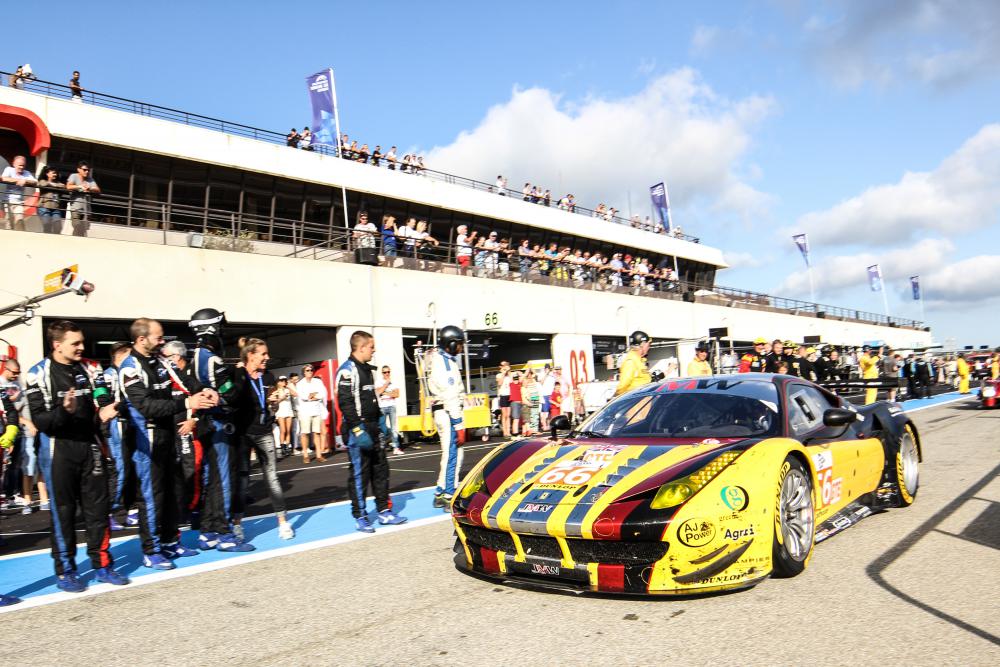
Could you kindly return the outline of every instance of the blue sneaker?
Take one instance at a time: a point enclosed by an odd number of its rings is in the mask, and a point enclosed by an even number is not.
[[[253,545],[245,542],[234,534],[230,534],[218,535],[218,542],[216,548],[218,551],[230,553],[250,552],[256,550]]]
[[[176,566],[172,563],[168,557],[160,553],[155,553],[151,555],[144,555],[143,560],[144,567],[160,570],[170,570],[175,569]]]
[[[51,509],[51,505],[50,501],[48,501],[40,503],[39,508],[40,511],[50,511]]]
[[[378,520],[381,525],[399,525],[406,522],[407,518],[393,513],[391,509],[382,510],[378,515]]]
[[[125,529],[125,527],[117,521],[113,515],[109,515],[109,524],[111,531],[120,531]]]
[[[105,567],[95,570],[95,580],[100,583],[105,583],[117,586],[123,586],[129,584],[130,580],[112,567]]]
[[[129,511],[126,517],[125,526],[128,527],[137,527],[139,524],[139,519],[138,510],[133,511]]]
[[[79,580],[76,572],[68,572],[57,577],[57,586],[60,590],[71,593],[79,593],[87,590],[87,585]]]
[[[8,606],[16,604],[21,602],[21,599],[15,596],[10,595],[0,594],[0,607]]]
[[[199,535],[198,544],[198,548],[203,551],[216,549],[219,542],[219,534],[214,532],[203,532]]]
[[[356,518],[356,530],[362,532],[369,533],[373,533],[376,531],[366,516]]]
[[[200,552],[195,549],[188,548],[177,542],[174,543],[162,545],[162,553],[168,558],[173,559],[181,557],[186,557],[197,556]]]

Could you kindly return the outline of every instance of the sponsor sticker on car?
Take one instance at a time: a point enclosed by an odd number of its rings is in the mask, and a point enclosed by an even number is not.
[[[692,547],[700,547],[708,544],[715,538],[716,530],[712,522],[702,519],[689,519],[681,524],[677,531],[678,539],[687,546]]]

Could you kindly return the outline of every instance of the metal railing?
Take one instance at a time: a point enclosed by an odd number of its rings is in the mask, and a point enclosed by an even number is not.
[[[448,243],[415,240],[410,245],[404,236],[391,235],[396,242],[395,250],[383,243],[382,232],[367,232],[305,220],[297,220],[104,194],[91,197],[88,218],[89,223],[159,230],[159,235],[131,240],[169,244],[168,233],[200,233],[199,247],[255,253],[266,253],[257,243],[268,243],[266,254],[323,261],[356,262],[363,259],[353,251],[367,247],[374,251],[370,260],[379,266],[600,291],[750,309],[837,320],[917,329],[924,328],[920,321],[770,295],[737,288],[679,280],[664,269],[613,268],[609,263],[589,264],[565,255],[552,257],[543,253],[521,256],[517,247],[497,248],[471,248]],[[463,251],[468,253],[468,260],[458,260]]]
[[[189,112],[84,89],[79,98],[83,103],[149,117],[161,119],[275,144],[282,145],[286,144],[286,134]],[[495,185],[465,177],[412,165],[404,170],[405,165],[397,161],[394,170],[403,175],[417,175],[443,182],[516,199],[523,199],[523,192],[511,189],[498,189]],[[71,86],[34,78],[23,79],[19,89],[61,99],[73,99]],[[602,219],[612,224],[635,226],[634,221],[618,216],[610,216],[585,207],[574,204],[572,210],[560,209],[564,212]],[[640,223],[639,227],[649,232],[699,244],[700,238],[678,232],[658,232]],[[335,146],[313,144],[310,148],[312,152],[336,157],[337,151]],[[383,156],[377,168],[389,168],[389,163]],[[5,86],[11,73],[0,70]],[[526,204],[546,206],[542,201],[534,202],[527,200]],[[558,200],[552,203],[551,208],[559,208]],[[372,166],[370,159],[366,164]]]

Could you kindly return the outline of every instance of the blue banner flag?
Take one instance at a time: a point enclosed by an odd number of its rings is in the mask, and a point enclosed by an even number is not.
[[[920,285],[920,280],[919,276],[911,276],[910,279],[913,297],[913,300],[921,300]]]
[[[882,291],[882,276],[879,264],[877,264],[868,267],[867,272],[871,291],[876,292]]]
[[[338,142],[335,121],[335,112],[332,69],[328,69],[307,77],[307,82],[312,109],[312,144],[318,144],[336,146]]]
[[[669,200],[665,184],[662,182],[650,188],[650,193],[653,209],[657,220],[664,229],[671,231],[672,229],[669,210]]]
[[[810,266],[809,249],[807,234],[797,234],[792,237],[799,249],[808,268]]]

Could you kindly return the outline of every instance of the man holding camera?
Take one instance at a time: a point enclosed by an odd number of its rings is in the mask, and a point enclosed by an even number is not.
[[[389,465],[386,456],[384,440],[389,438],[389,428],[378,404],[373,373],[375,367],[370,364],[375,352],[375,344],[372,334],[358,330],[350,338],[351,356],[339,367],[336,378],[336,398],[343,418],[342,433],[347,441],[349,460],[348,492],[352,505],[352,514],[356,522],[356,530],[368,533],[375,532],[366,512],[366,492],[370,485],[375,497],[379,523],[383,525],[396,525],[405,523],[407,519],[394,513],[391,508],[388,490]]]

